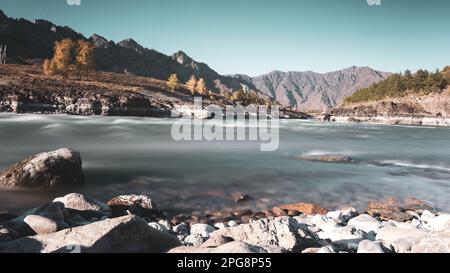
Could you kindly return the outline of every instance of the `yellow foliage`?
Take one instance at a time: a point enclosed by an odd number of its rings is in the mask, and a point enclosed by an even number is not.
[[[197,81],[196,91],[200,94],[205,94],[207,90],[205,82],[203,78],[200,78],[198,82]]]
[[[191,75],[193,76],[189,79],[190,80],[186,82],[187,89],[191,91],[192,95],[194,95],[196,90],[197,85],[197,81],[194,75]]]
[[[179,81],[176,74],[171,74],[168,80],[166,85],[169,90],[174,91],[178,89],[179,89]]]
[[[47,58],[44,62],[43,67],[43,71],[44,75],[55,75],[53,74],[57,71],[54,70],[55,66],[51,64],[54,64],[54,62],[48,59]]]
[[[54,56],[52,62],[54,62],[57,72],[59,72],[63,74],[64,78],[68,78],[68,74],[70,66],[72,63],[72,55],[74,48],[74,44],[72,40],[70,39],[63,39],[63,40],[55,43],[55,49]]]
[[[95,64],[94,59],[94,49],[95,49],[94,45],[89,42],[83,40],[79,40],[78,43],[76,61],[76,65],[75,63],[80,78],[83,73],[83,71],[87,77],[89,75],[89,71],[94,69]]]

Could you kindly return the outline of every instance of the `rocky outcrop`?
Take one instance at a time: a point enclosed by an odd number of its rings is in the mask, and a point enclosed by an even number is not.
[[[385,202],[374,202],[376,201],[369,202],[368,207],[366,211],[368,214],[373,216],[378,217],[383,220],[392,220],[402,222],[410,220],[414,217],[400,206],[397,200],[394,199],[390,199]]]
[[[9,188],[49,188],[67,186],[76,186],[84,183],[84,177],[82,169],[82,161],[79,153],[70,149],[65,148],[54,151],[46,152],[31,156],[11,166],[0,173],[0,187]]]
[[[124,217],[106,220],[80,227],[60,231],[55,233],[22,238],[14,241],[0,244],[0,253],[49,253],[53,252],[66,253],[72,252],[91,253],[160,253],[175,247],[180,244],[179,240],[175,237],[166,233],[158,231],[148,226],[146,222],[137,216],[124,216]]]
[[[145,195],[140,195],[133,194],[129,195],[123,195],[115,197],[111,199],[106,204],[111,208],[113,217],[117,217],[129,214],[137,215],[143,217],[147,217],[152,218],[160,213],[156,204],[150,197]]]

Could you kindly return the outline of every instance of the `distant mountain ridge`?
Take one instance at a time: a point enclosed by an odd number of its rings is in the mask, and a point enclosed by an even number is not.
[[[390,73],[376,71],[367,67],[361,68],[354,67],[334,72],[323,74],[311,72],[284,72],[276,71],[257,77],[252,77],[245,75],[221,75],[206,64],[196,61],[181,50],[169,56],[152,49],[145,48],[133,39],[127,39],[116,43],[96,34],[88,38],[68,27],[57,26],[46,20],[37,20],[33,22],[23,19],[16,19],[8,18],[0,9],[0,44],[8,44],[8,62],[19,63],[24,63],[28,60],[50,58],[52,55],[54,43],[64,38],[90,40],[96,47],[96,65],[98,70],[152,77],[157,79],[166,80],[172,73],[176,73],[181,82],[185,82],[193,75],[204,78],[208,87],[216,92],[239,90],[243,84],[254,90],[261,96],[273,98],[284,106],[291,106],[295,109],[302,110],[330,108],[335,106],[342,102],[345,97],[351,95],[360,88],[364,88],[387,77]]]

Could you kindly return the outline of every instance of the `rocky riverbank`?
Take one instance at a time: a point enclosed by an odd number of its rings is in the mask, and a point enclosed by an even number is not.
[[[361,103],[343,106],[333,109],[330,113],[319,116],[319,119],[327,121],[340,122],[367,123],[394,125],[433,126],[450,126],[450,93],[448,91],[438,94],[432,94],[421,96],[410,95],[410,96],[380,101]]]
[[[171,118],[173,113],[193,115],[202,119],[209,114],[205,111],[194,109],[193,97],[190,92],[182,86],[176,91],[167,91],[166,82],[150,78],[104,72],[95,72],[89,78],[82,81],[73,79],[63,79],[56,76],[52,77],[42,75],[41,69],[35,66],[13,65],[1,65],[0,70],[0,112],[11,113],[56,114],[90,116],[127,116],[150,117],[160,117]],[[222,107],[234,104],[219,94],[212,93],[202,96],[204,106],[213,104]],[[311,118],[307,114],[286,109],[280,109],[280,118],[304,119]]]
[[[267,211],[255,213],[249,212],[246,218],[241,218],[231,215],[224,217],[218,215],[208,215],[201,217],[182,215],[167,217],[147,195],[125,195],[114,198],[105,203],[80,194],[72,193],[54,200],[38,208],[33,209],[20,216],[0,212],[0,253],[48,253],[52,252],[113,253],[131,252],[138,253],[336,253],[433,253],[450,252],[450,214],[437,212],[426,203],[418,200],[411,200],[404,208],[393,200],[383,203],[371,202],[365,212],[359,213],[353,208],[330,211],[315,205],[301,203],[277,207]]]
[[[428,202],[411,198],[400,203],[393,199],[383,202],[370,202],[364,211],[358,212],[355,208],[347,207],[332,211],[314,204],[302,203],[283,205],[262,211],[233,210],[210,212],[205,215],[170,215],[157,205],[150,196],[137,194],[119,196],[103,201],[77,193],[72,193],[54,199],[41,206],[17,215],[0,210],[0,253],[29,253],[76,252],[97,253],[101,252],[174,253],[375,253],[450,252],[450,214],[440,212]],[[0,186],[7,189],[25,188],[37,188],[49,190],[59,187],[75,186],[85,182],[79,153],[68,148],[39,154],[25,159],[0,173]],[[234,196],[235,202],[245,202],[252,198],[244,193]],[[327,160],[336,160],[327,156]],[[304,160],[319,160],[308,158]]]

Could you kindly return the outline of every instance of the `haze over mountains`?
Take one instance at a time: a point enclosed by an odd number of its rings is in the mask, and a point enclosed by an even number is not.
[[[185,82],[193,75],[204,78],[208,88],[216,92],[239,90],[243,84],[254,90],[261,96],[267,96],[276,100],[284,106],[291,106],[295,109],[302,110],[320,110],[337,106],[347,97],[359,89],[367,87],[388,77],[390,73],[376,71],[368,67],[353,67],[338,71],[322,74],[311,72],[288,72],[274,71],[262,76],[252,77],[245,75],[221,75],[204,63],[197,62],[181,50],[169,56],[152,49],[145,48],[132,39],[129,39],[116,43],[96,34],[88,38],[68,27],[57,26],[46,20],[36,20],[32,22],[22,19],[16,19],[8,18],[0,9],[0,44],[8,44],[8,62],[25,63],[30,60],[48,58],[52,57],[54,42],[65,38],[90,40],[96,47],[96,66],[98,70],[121,73],[126,73],[166,80],[172,73],[176,73],[181,82]]]

